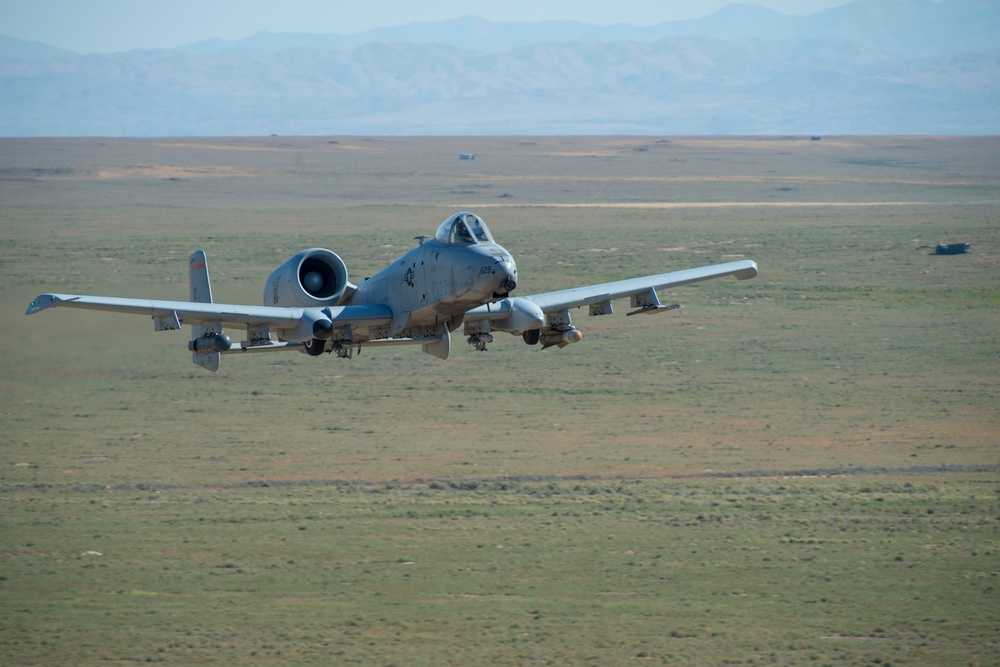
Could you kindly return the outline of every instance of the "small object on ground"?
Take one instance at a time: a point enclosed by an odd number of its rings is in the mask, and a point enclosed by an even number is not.
[[[952,255],[969,253],[970,248],[970,244],[964,242],[962,243],[939,243],[936,247],[935,255]]]

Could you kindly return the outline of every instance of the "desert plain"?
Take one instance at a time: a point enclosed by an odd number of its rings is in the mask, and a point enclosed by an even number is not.
[[[271,137],[250,138],[90,139],[0,139],[0,249],[3,407],[0,411],[0,661],[14,665],[94,664],[631,665],[988,665],[1000,662],[1000,313],[1000,139],[987,137]],[[208,254],[216,301],[260,304],[266,275],[298,250],[319,245],[339,253],[356,282],[372,274],[459,209],[477,212],[518,262],[521,295],[749,257],[761,267],[754,281],[716,280],[659,294],[683,308],[652,316],[573,314],[585,339],[564,349],[539,350],[503,333],[481,354],[456,337],[447,362],[408,347],[367,349],[351,360],[283,353],[225,357],[217,375],[191,365],[186,332],[156,332],[147,318],[63,309],[23,316],[29,300],[45,292],[183,299],[187,293],[187,256],[199,247]],[[969,242],[968,255],[937,256],[939,242]]]

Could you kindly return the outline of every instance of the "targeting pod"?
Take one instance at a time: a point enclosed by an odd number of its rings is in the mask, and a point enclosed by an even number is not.
[[[582,332],[574,328],[566,331],[559,332],[557,331],[543,332],[539,338],[541,344],[543,349],[553,346],[561,348],[572,343],[579,342],[583,336]]]
[[[232,346],[231,338],[226,333],[221,333],[213,336],[206,336],[197,338],[189,342],[189,351],[199,354],[209,354],[228,351]]]

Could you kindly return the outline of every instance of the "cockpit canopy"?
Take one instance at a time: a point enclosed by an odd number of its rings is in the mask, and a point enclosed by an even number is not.
[[[446,244],[457,245],[465,245],[479,243],[495,243],[485,223],[481,218],[471,212],[461,212],[453,215],[442,223],[435,234],[435,239]]]

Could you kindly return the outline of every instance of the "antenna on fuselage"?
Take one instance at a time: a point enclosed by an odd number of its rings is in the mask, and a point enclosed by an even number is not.
[[[425,240],[426,240],[431,237],[424,235],[420,235],[415,237],[412,239],[418,241],[418,245],[423,245]]]

